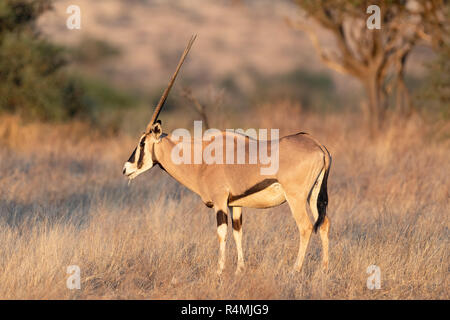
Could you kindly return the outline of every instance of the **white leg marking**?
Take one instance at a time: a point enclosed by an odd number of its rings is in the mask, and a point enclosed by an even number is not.
[[[225,255],[226,244],[227,230],[227,225],[228,224],[224,223],[217,227],[217,232],[219,240],[219,256],[218,269],[217,273],[220,275],[224,269],[226,256]]]
[[[233,227],[233,235],[236,245],[238,256],[237,268],[235,274],[239,274],[244,270],[245,266],[242,248],[242,221],[241,217],[242,213],[242,208],[240,207],[233,207],[232,213]]]

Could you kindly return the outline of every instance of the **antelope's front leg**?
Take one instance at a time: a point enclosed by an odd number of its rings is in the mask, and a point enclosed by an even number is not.
[[[238,256],[237,268],[235,274],[239,274],[244,270],[245,266],[243,255],[242,246],[242,208],[240,207],[233,207],[232,210],[232,219],[233,235],[235,240]]]
[[[217,275],[221,275],[225,265],[226,256],[225,255],[226,246],[227,228],[228,224],[227,213],[223,210],[218,210],[216,214],[217,222],[217,231],[219,242],[219,257]]]

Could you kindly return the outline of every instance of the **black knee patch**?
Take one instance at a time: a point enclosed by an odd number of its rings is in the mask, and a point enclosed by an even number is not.
[[[227,215],[224,211],[220,210],[221,211],[218,211],[216,215],[217,221],[217,226],[219,226],[225,223],[226,224],[228,224]]]
[[[212,201],[208,201],[204,204],[209,208],[213,208],[214,207],[214,203]]]
[[[242,226],[242,213],[240,217],[240,218],[235,220],[234,218],[232,221],[232,226],[234,230],[239,231],[241,230]]]

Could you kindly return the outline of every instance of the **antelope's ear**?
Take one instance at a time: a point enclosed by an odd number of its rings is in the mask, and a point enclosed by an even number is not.
[[[162,133],[161,121],[159,120],[158,120],[152,125],[152,129],[151,131],[155,139],[159,139]]]

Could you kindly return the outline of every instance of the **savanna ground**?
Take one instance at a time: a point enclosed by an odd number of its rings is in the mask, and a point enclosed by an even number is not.
[[[145,173],[128,186],[121,173],[122,166],[137,142],[137,136],[118,135],[106,137],[80,123],[60,124],[25,124],[12,116],[0,119],[0,298],[7,299],[344,299],[449,299],[448,229],[450,152],[448,136],[448,123],[429,124],[415,117],[409,120],[393,120],[376,139],[370,140],[360,116],[350,113],[320,115],[302,112],[295,105],[281,102],[271,107],[261,108],[259,113],[247,115],[229,127],[281,128],[281,135],[303,131],[311,133],[327,146],[333,157],[329,186],[328,216],[331,220],[329,273],[323,274],[320,267],[321,249],[318,235],[313,235],[301,274],[291,272],[297,254],[299,237],[297,228],[287,205],[265,210],[244,210],[243,245],[247,268],[243,275],[235,276],[236,252],[230,226],[227,244],[227,260],[225,272],[219,279],[216,274],[218,251],[215,215],[200,199],[157,168]],[[381,290],[367,290],[367,267],[374,264],[381,268]],[[78,265],[81,269],[81,290],[66,289],[68,265]]]

